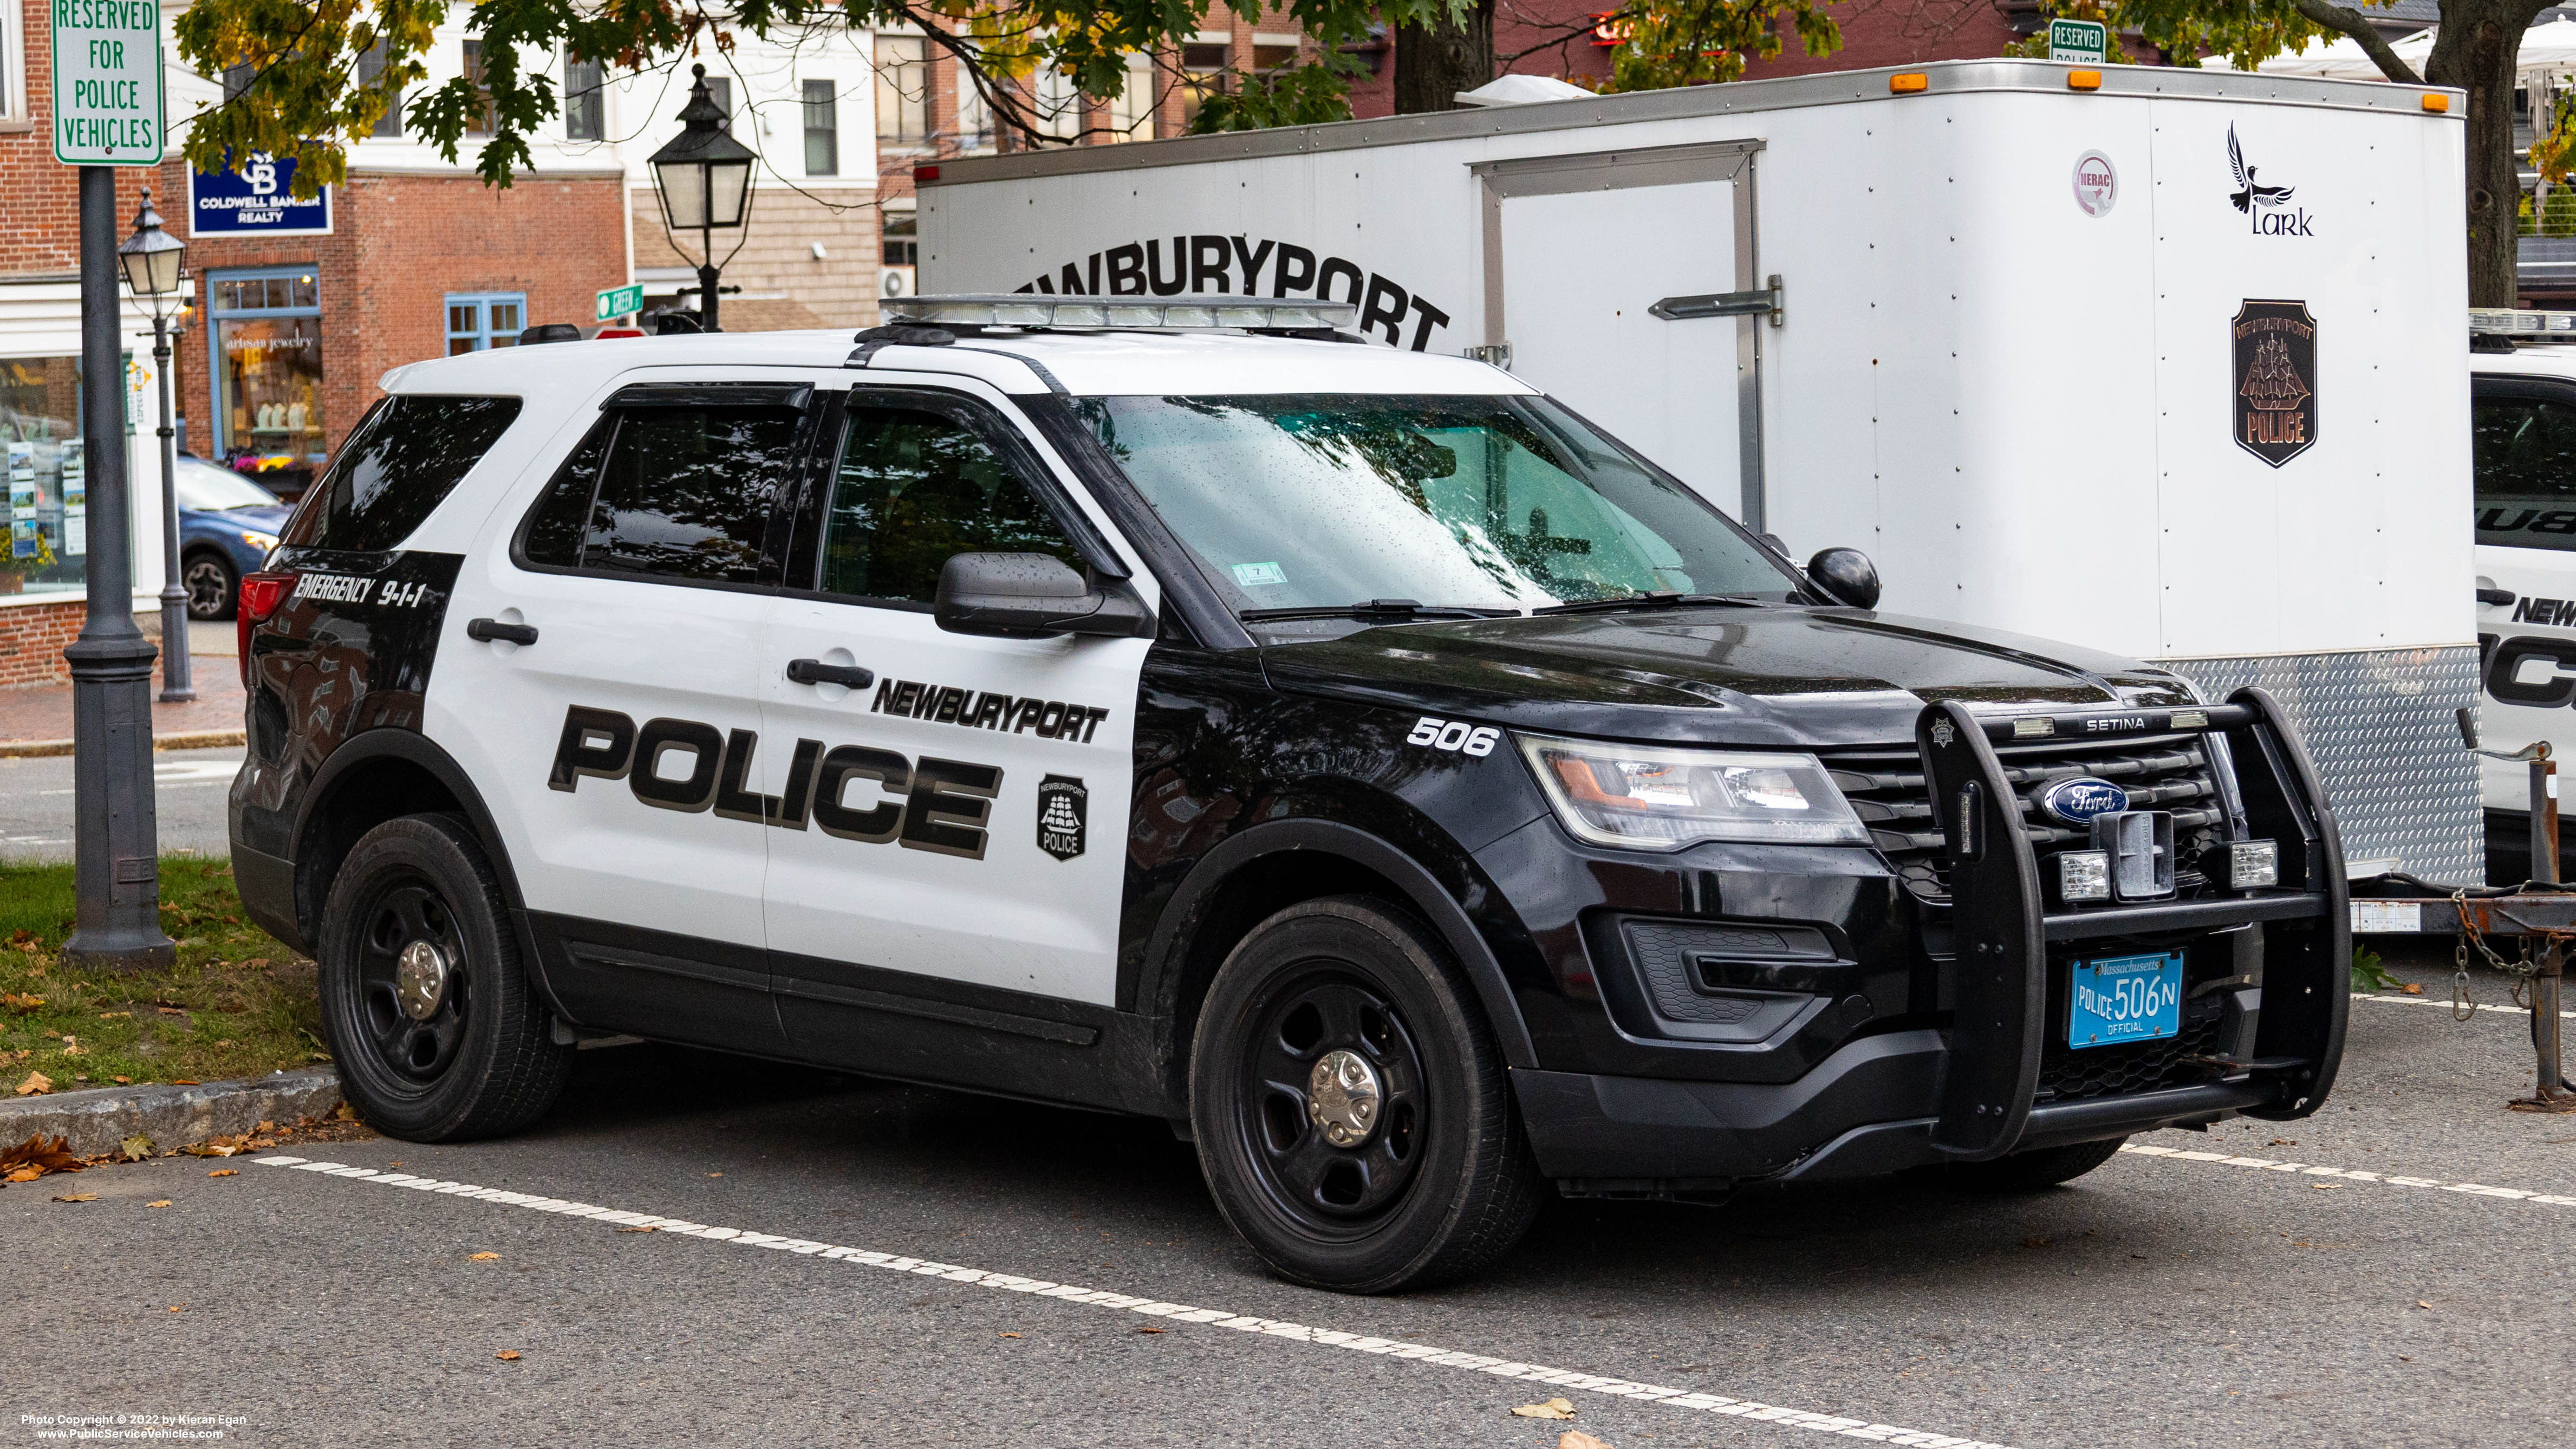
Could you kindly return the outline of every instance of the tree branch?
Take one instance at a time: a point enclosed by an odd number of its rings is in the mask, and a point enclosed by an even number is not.
[[[2339,32],[2356,40],[2387,78],[2400,84],[2421,85],[2425,83],[2390,46],[2358,11],[2323,0],[2291,0],[2301,15],[2319,26]]]

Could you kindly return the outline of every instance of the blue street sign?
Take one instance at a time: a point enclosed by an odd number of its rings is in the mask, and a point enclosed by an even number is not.
[[[297,201],[289,194],[296,161],[256,154],[230,171],[210,173],[190,167],[189,230],[193,236],[326,236],[332,231],[331,190],[326,185],[312,201]]]

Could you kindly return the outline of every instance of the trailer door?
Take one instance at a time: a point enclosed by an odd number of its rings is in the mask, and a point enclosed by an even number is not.
[[[1627,443],[1757,530],[1763,527],[1759,393],[1760,333],[1771,309],[1748,298],[1758,273],[1754,242],[1754,159],[1763,143],[1749,140],[1482,163],[1474,168],[1483,183],[1486,343],[1511,370]]]

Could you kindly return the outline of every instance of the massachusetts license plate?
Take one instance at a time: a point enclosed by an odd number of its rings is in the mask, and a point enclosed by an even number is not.
[[[2179,1033],[2184,958],[2178,952],[2080,961],[2074,962],[2068,1039],[2071,1049],[2171,1038]]]

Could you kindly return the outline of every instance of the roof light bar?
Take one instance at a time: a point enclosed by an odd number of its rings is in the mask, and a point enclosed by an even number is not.
[[[886,323],[1041,328],[1162,329],[1347,329],[1355,327],[1359,309],[1355,303],[1320,300],[1239,298],[1219,295],[1192,295],[1138,299],[1017,293],[993,294],[920,295],[880,300],[880,315]]]
[[[2562,341],[2576,341],[2576,312],[2558,311],[2539,311],[2497,308],[2469,308],[2469,330],[2472,335],[2492,335],[2544,337]]]

